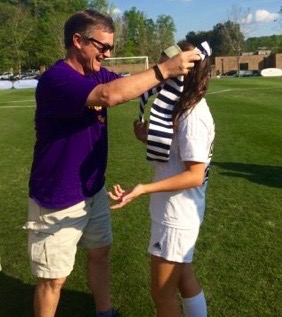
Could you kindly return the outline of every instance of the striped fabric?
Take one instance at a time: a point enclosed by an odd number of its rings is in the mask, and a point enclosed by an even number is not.
[[[149,126],[147,140],[147,160],[163,162],[168,162],[173,134],[173,128],[172,115],[174,106],[180,97],[184,87],[184,76],[179,76],[176,78],[169,78],[165,83],[146,92],[140,97],[139,114],[139,118],[140,122],[144,122],[144,109],[149,97],[159,92],[151,108]],[[211,55],[211,49],[208,43],[206,41],[201,43],[200,52],[201,61],[202,60]],[[163,52],[169,51],[166,55],[170,58],[182,51],[177,45],[174,45]]]
[[[180,76],[176,78],[171,78],[166,81],[161,89],[154,102],[151,108],[147,141],[147,160],[153,161],[166,162],[169,160],[170,148],[172,140],[173,134],[173,129],[172,114],[174,106],[179,98],[183,90],[184,84],[184,76]],[[140,110],[143,106],[143,113],[146,97],[146,95],[140,98]],[[158,86],[156,89],[160,89]],[[153,94],[153,91],[149,92]]]
[[[157,94],[162,89],[163,85],[164,84],[160,84],[160,85],[149,90],[142,95],[140,96],[139,111],[139,120],[140,122],[144,122],[145,121],[144,116],[145,111],[145,107],[150,97]]]
[[[205,172],[203,184],[204,184],[208,181],[209,175],[209,171],[211,164],[209,163],[206,167]],[[213,155],[213,145],[214,147],[213,141],[210,148],[209,156],[208,157],[211,161],[211,159]]]

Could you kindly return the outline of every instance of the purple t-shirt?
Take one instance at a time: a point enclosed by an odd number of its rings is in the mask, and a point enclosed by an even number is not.
[[[36,101],[37,105],[35,117],[36,142],[34,148],[34,155],[29,184],[29,195],[40,205],[46,208],[56,209],[68,207],[96,194],[104,186],[107,160],[107,112],[106,108],[97,107],[96,111],[91,111],[85,106],[87,98],[92,89],[99,84],[106,83],[116,79],[118,75],[102,67],[100,71],[87,76],[83,76],[68,65],[64,61],[60,60],[44,73],[39,80],[36,91]]]

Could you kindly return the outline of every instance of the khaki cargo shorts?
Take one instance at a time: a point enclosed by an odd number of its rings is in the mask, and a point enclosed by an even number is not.
[[[29,231],[28,240],[28,249],[31,262],[32,273],[37,277],[46,278],[60,278],[68,276],[71,272],[73,268],[78,244],[88,249],[92,249],[109,246],[112,242],[111,220],[107,190],[103,187],[99,192],[92,197],[73,206],[62,210],[47,209],[40,206],[31,199],[29,199],[29,210],[28,221],[23,227]]]

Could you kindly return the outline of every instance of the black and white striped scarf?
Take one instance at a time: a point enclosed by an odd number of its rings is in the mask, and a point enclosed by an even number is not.
[[[173,134],[173,128],[172,115],[174,107],[180,97],[184,87],[184,76],[179,76],[176,78],[169,78],[162,84],[144,93],[140,98],[139,111],[140,109],[139,118],[140,122],[144,122],[144,109],[149,97],[157,93],[158,94],[151,107],[148,132],[147,141],[147,160],[163,162],[168,162]],[[200,50],[200,56],[202,60],[211,55],[211,49],[206,41],[201,43]],[[168,57],[171,57],[182,50],[178,46],[168,48]],[[178,48],[175,53],[175,47]]]
[[[144,117],[145,107],[150,97],[157,94],[162,89],[163,85],[164,84],[160,84],[160,85],[151,89],[147,91],[142,95],[140,96],[139,105],[139,121],[144,123],[145,119]]]
[[[179,99],[184,87],[184,76],[180,76],[176,78],[170,78],[163,84],[148,91],[140,97],[140,111],[139,118],[140,122],[144,122],[144,108],[150,96],[151,96],[159,92],[151,107],[147,140],[147,160],[153,161],[166,162],[169,160],[170,148],[173,135],[173,129],[172,114],[175,104]]]

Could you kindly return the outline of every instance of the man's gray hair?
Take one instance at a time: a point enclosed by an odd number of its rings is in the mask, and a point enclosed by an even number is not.
[[[99,27],[110,33],[114,33],[115,29],[113,20],[111,17],[94,10],[85,10],[77,12],[73,15],[65,22],[64,29],[64,40],[65,48],[71,47],[73,43],[73,36],[76,32],[83,36],[87,36],[88,31],[94,27]]]

